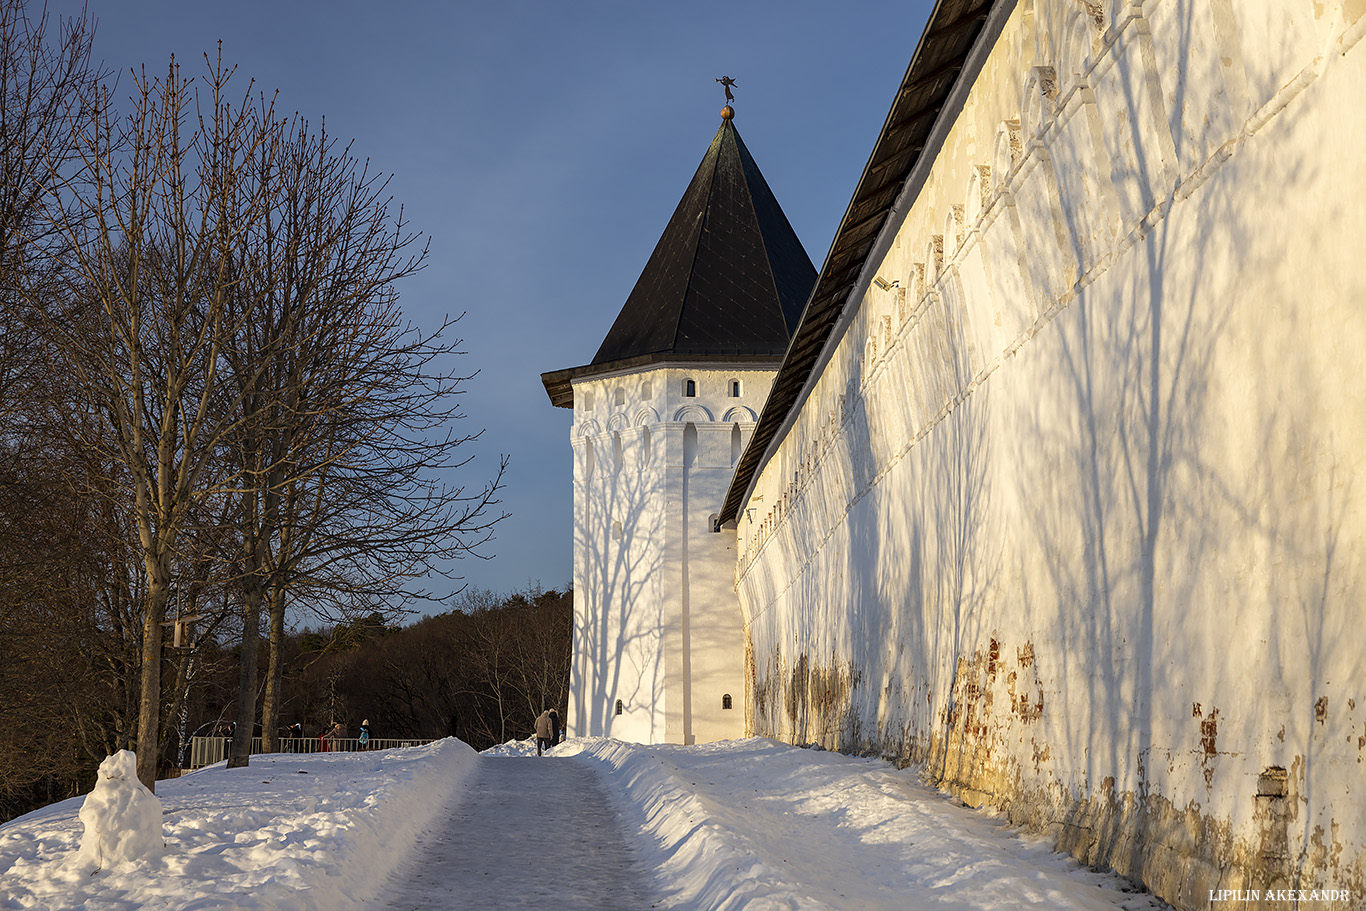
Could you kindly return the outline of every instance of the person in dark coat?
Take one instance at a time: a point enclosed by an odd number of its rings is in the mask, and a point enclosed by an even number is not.
[[[563,731],[559,715],[556,709],[549,710],[549,716],[552,723],[552,737],[551,746],[558,745],[561,741]]]
[[[553,746],[554,724],[549,711],[545,711],[535,720],[535,729],[537,749],[537,755],[541,756],[544,748]]]

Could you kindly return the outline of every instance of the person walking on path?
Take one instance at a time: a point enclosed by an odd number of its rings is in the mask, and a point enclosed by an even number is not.
[[[370,740],[370,733],[368,719],[366,719],[361,722],[359,737],[359,746],[360,750],[367,750]]]
[[[555,724],[552,720],[550,711],[545,711],[535,720],[535,729],[537,749],[537,755],[541,756],[544,748],[554,745],[553,741]]]
[[[563,729],[561,723],[559,713],[554,709],[550,709],[549,715],[552,725],[552,735],[551,746],[556,746],[561,742]]]

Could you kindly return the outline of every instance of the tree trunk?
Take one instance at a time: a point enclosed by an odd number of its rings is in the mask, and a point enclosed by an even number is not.
[[[143,626],[137,743],[137,766],[139,780],[154,792],[159,762],[159,739],[161,715],[161,670],[162,620],[164,616],[168,590],[166,580],[154,577],[149,584]]]
[[[268,598],[269,643],[266,674],[266,680],[262,711],[263,741],[262,751],[268,753],[278,752],[277,732],[282,699],[282,653],[285,641],[284,624],[285,605],[286,601],[284,591],[278,587],[273,587]]]
[[[258,674],[259,621],[262,598],[261,587],[252,580],[245,587],[241,659],[236,725],[227,764],[228,768],[248,767],[256,712],[256,690]]]

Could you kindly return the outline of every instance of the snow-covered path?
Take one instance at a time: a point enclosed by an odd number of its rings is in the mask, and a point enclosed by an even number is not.
[[[655,906],[650,882],[626,842],[619,817],[593,768],[564,758],[483,758],[451,816],[423,839],[409,860],[396,872],[385,892],[391,911],[458,908],[526,909],[549,907],[590,911],[640,911]]]

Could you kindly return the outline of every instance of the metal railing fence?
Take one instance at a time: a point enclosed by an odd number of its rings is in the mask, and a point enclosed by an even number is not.
[[[292,753],[299,754],[329,752],[350,752],[419,746],[434,742],[430,739],[372,738],[363,749],[358,739],[285,738],[278,741],[279,745],[278,753]],[[217,736],[196,736],[191,739],[190,763],[187,768],[196,769],[226,760],[232,738]],[[262,738],[256,737],[252,739],[251,754],[262,754]]]

